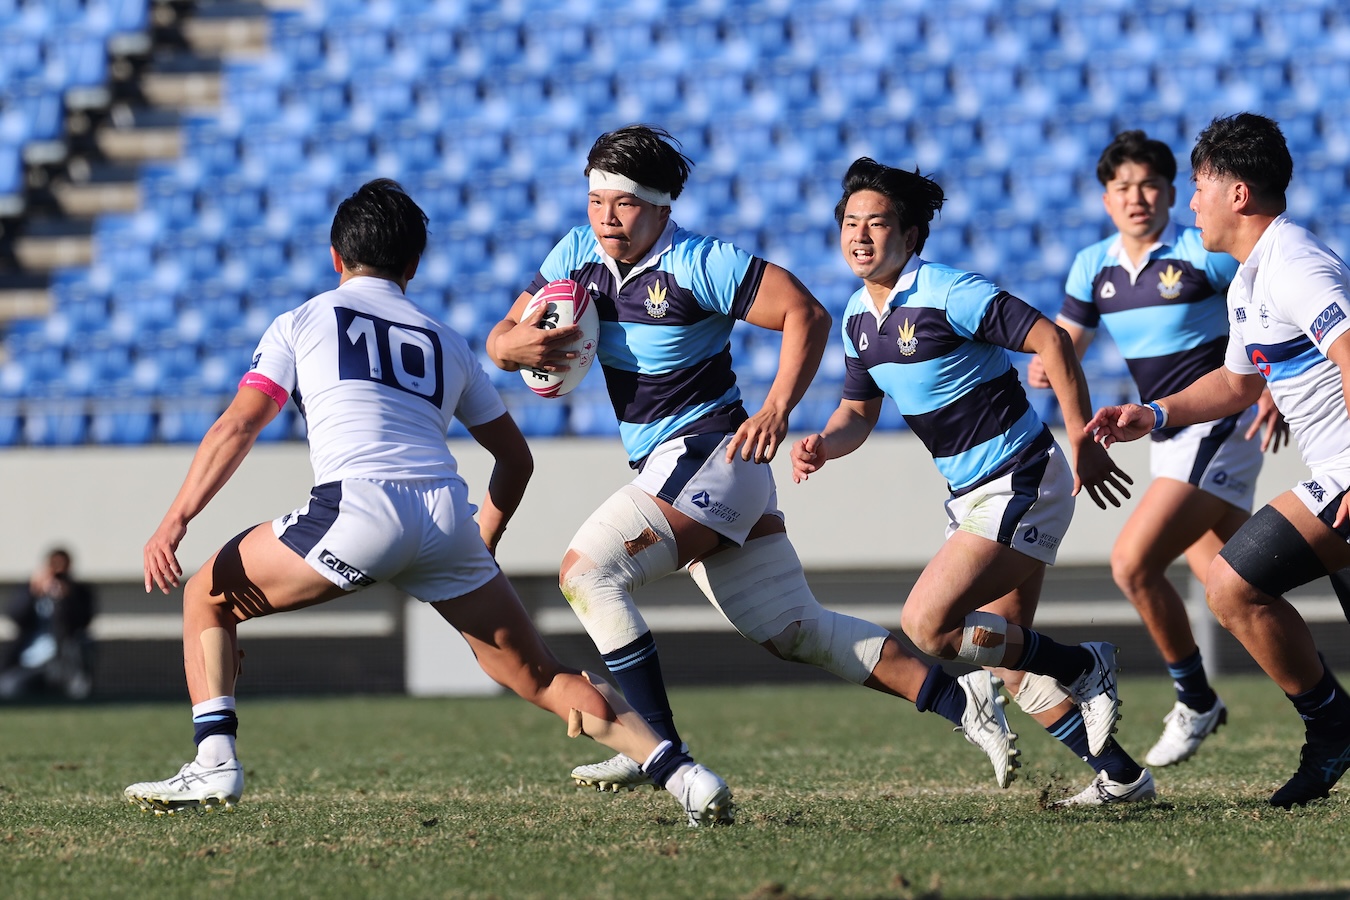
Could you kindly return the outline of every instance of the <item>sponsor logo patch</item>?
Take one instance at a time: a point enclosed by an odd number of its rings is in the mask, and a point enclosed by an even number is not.
[[[1235,310],[1235,320],[1239,323],[1245,323],[1247,317],[1245,308],[1239,308]]]
[[[1315,480],[1301,482],[1301,486],[1319,503],[1324,502],[1325,496],[1325,489]]]
[[[705,511],[710,515],[729,523],[733,522],[740,518],[741,512],[721,502],[713,500],[707,491],[700,491],[691,496],[691,503]]]
[[[325,549],[320,551],[318,558],[319,562],[332,570],[354,585],[367,586],[375,583],[374,579],[352,566],[343,561]]]
[[[257,368],[261,361],[262,353],[258,351],[253,357],[250,367],[251,370]]]
[[[1333,302],[1320,312],[1312,324],[1311,331],[1315,340],[1320,344],[1328,331],[1337,324],[1345,320],[1346,314],[1339,304]]]

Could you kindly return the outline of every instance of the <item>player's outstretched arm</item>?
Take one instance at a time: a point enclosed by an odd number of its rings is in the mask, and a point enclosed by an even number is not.
[[[782,333],[779,368],[762,408],[741,425],[729,444],[727,455],[728,462],[739,452],[743,459],[766,463],[772,460],[787,434],[790,414],[805,393],[815,375],[829,339],[831,320],[829,313],[791,273],[773,264],[767,264],[746,322]]]
[[[270,395],[253,387],[244,386],[240,388],[231,404],[210,428],[197,449],[184,482],[166,514],[143,550],[144,583],[147,594],[156,586],[166,595],[172,587],[178,587],[182,571],[176,556],[176,550],[186,532],[188,523],[200,512],[227,482],[242,462],[262,430],[280,412],[280,407]]]
[[[1084,489],[1100,508],[1121,505],[1120,497],[1129,498],[1128,486],[1133,480],[1120,469],[1105,451],[1105,446],[1097,444],[1083,427],[1091,416],[1090,396],[1073,339],[1067,331],[1044,317],[1039,317],[1025,338],[1021,350],[1037,353],[1043,363],[1046,375],[1060,405],[1073,456],[1072,461],[1075,478],[1074,496]]]
[[[791,456],[794,483],[804,482],[830,459],[845,456],[861,446],[874,428],[880,416],[882,397],[866,401],[842,400],[823,431],[801,439],[792,447]]]
[[[524,367],[550,372],[565,372],[570,368],[567,361],[576,358],[577,353],[563,349],[575,338],[579,328],[574,325],[551,329],[538,327],[546,311],[546,307],[542,305],[526,317],[523,312],[533,295],[523,291],[513,305],[511,311],[490,331],[484,347],[495,365],[506,371],[516,371]]]
[[[473,439],[491,454],[494,460],[494,466],[485,498],[478,515],[480,533],[489,550],[495,553],[496,547],[510,520],[518,508],[533,472],[533,458],[527,442],[508,412],[491,421],[468,429]]]

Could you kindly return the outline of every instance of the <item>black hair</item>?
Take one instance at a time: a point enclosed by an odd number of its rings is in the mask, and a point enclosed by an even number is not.
[[[1096,172],[1099,182],[1104,186],[1114,179],[1119,167],[1127,161],[1149,166],[1154,174],[1162,176],[1170,183],[1174,181],[1177,173],[1177,162],[1172,150],[1162,141],[1149,138],[1143,130],[1129,130],[1118,133],[1114,139],[1102,152],[1098,160]]]
[[[331,244],[348,269],[363,267],[394,276],[401,276],[410,264],[419,259],[426,247],[428,217],[397,182],[387,178],[379,178],[366,183],[338,206],[330,232]]]
[[[672,199],[678,198],[686,183],[693,163],[679,148],[681,143],[661,127],[641,124],[633,124],[600,135],[590,149],[584,174],[588,176],[593,169],[609,172],[631,179],[639,184],[670,195]]]
[[[1191,154],[1192,173],[1206,172],[1216,177],[1232,177],[1248,185],[1256,199],[1276,207],[1282,212],[1285,207],[1285,192],[1292,178],[1293,162],[1284,137],[1277,123],[1266,116],[1245,112],[1226,117],[1216,117],[1200,134]]]
[[[921,253],[930,231],[930,222],[946,200],[940,185],[929,177],[921,175],[917,169],[913,172],[884,165],[864,156],[852,163],[842,180],[843,194],[835,209],[836,224],[841,227],[849,198],[856,192],[870,190],[886,196],[897,213],[902,231],[917,226],[918,237],[914,252]]]

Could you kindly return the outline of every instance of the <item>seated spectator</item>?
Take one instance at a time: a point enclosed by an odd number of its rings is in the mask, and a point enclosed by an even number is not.
[[[70,553],[61,547],[52,550],[27,584],[18,590],[8,613],[18,627],[18,635],[0,671],[0,699],[13,699],[48,692],[58,692],[72,699],[84,699],[91,693],[93,645],[88,628],[95,614],[95,597],[90,585],[75,581],[72,575]]]

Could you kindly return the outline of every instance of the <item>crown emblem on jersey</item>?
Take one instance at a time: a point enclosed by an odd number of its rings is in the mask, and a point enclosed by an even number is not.
[[[1171,300],[1175,299],[1181,294],[1181,287],[1182,271],[1169,264],[1159,277],[1158,289],[1160,294],[1164,299]]]
[[[670,302],[666,299],[667,289],[658,283],[647,288],[648,297],[643,303],[649,315],[654,318],[662,318],[667,314]]]
[[[917,350],[917,339],[915,336],[916,327],[906,318],[903,325],[899,328],[899,335],[898,342],[900,353],[905,356],[912,356]]]

